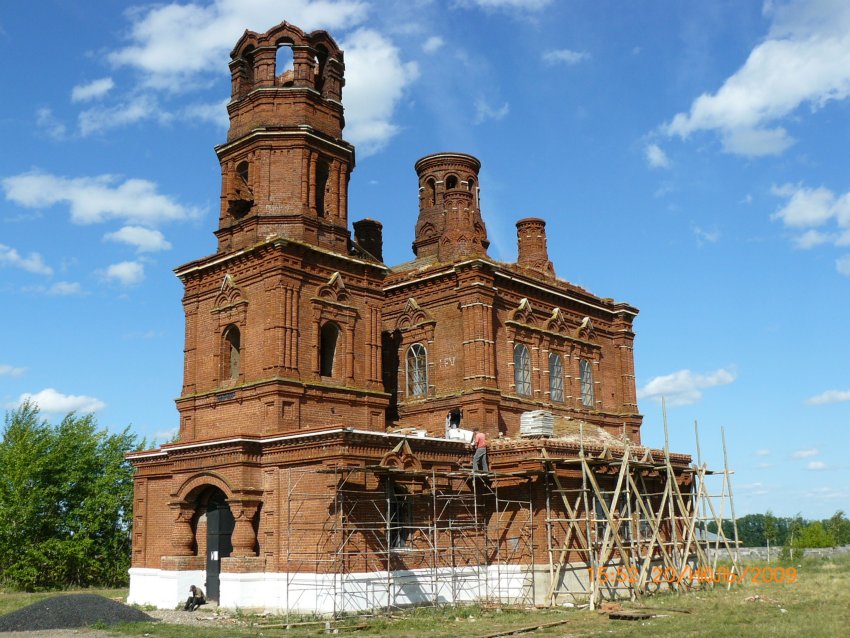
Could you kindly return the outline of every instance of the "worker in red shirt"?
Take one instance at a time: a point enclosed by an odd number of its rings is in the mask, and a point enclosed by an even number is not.
[[[476,427],[473,431],[472,447],[474,451],[472,462],[472,468],[474,472],[478,468],[485,473],[489,473],[487,454],[487,446],[485,434]]]

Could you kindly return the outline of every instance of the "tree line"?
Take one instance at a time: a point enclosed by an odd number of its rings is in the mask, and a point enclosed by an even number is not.
[[[38,407],[29,402],[7,413],[0,443],[0,586],[30,591],[78,586],[121,586],[127,583],[130,558],[133,493],[133,470],[123,455],[144,445],[128,428],[116,435],[98,427],[93,415],[79,416],[71,412],[56,426],[41,418]]]
[[[743,547],[783,546],[792,549],[836,547],[850,544],[850,521],[842,510],[838,510],[832,517],[820,520],[806,520],[799,514],[793,517],[776,517],[769,511],[764,514],[751,514],[736,519],[738,538]],[[733,521],[723,520],[723,534],[728,538],[734,538]],[[717,533],[717,526],[713,521],[707,525],[708,532]]]

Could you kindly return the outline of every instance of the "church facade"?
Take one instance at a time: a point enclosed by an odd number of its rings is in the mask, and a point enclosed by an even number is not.
[[[348,185],[355,167],[355,149],[343,139],[344,55],[330,36],[283,23],[263,34],[246,32],[231,53],[232,93],[228,139],[215,149],[221,164],[222,186],[216,253],[175,269],[185,289],[184,382],[178,403],[180,441],[128,456],[136,469],[130,601],[172,608],[190,584],[205,585],[211,598],[226,606],[329,611],[434,600],[449,601],[483,597],[480,572],[509,572],[506,599],[533,598],[541,566],[551,566],[552,512],[540,474],[541,456],[564,458],[615,444],[642,450],[634,375],[633,324],[637,308],[595,295],[558,277],[548,254],[544,220],[530,217],[517,222],[518,259],[512,264],[490,258],[479,183],[480,160],[460,152],[438,152],[417,160],[419,214],[413,231],[413,260],[393,267],[383,262],[381,222],[366,218],[349,225]],[[464,430],[479,429],[488,435],[491,476],[485,481],[467,475],[471,455],[465,441],[448,437],[447,414],[454,411]],[[522,414],[541,410],[551,414],[557,426],[551,438],[520,438]],[[498,489],[522,516],[500,523]],[[456,574],[476,569],[476,586],[458,588]],[[292,69],[277,68],[281,48],[291,52]],[[405,584],[375,592],[374,581],[388,582],[388,575]],[[690,457],[672,454],[673,466],[684,472]],[[562,480],[578,480],[579,474],[564,468]],[[452,560],[440,548],[461,548]],[[450,503],[438,513],[439,493]],[[451,587],[433,579],[444,573]]]

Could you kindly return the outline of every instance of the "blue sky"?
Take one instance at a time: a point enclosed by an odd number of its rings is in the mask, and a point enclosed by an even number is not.
[[[5,337],[0,351],[0,401],[6,409],[33,395],[51,419],[70,409],[96,412],[102,425],[162,440],[173,433],[182,371],[182,289],[171,269],[214,251],[220,174],[212,146],[224,140],[229,92],[228,53],[245,27],[261,32],[285,19],[306,29],[328,28],[346,51],[346,138],[356,144],[359,158],[350,189],[350,220],[371,216],[384,222],[386,262],[408,261],[417,209],[416,159],[434,151],[466,151],[482,159],[482,205],[495,259],[515,260],[515,220],[531,215],[547,218],[550,253],[559,277],[642,309],[636,323],[636,366],[645,443],[663,446],[660,397],[666,396],[672,449],[694,452],[693,421],[699,420],[705,458],[721,466],[720,427],[725,426],[738,512],[823,517],[850,506],[848,447],[850,324],[850,6],[844,0],[692,3],[553,0],[216,0],[154,4],[57,0],[0,6],[0,48],[8,74],[0,106],[0,321]]]

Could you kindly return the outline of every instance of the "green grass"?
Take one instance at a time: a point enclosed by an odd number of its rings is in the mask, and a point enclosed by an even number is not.
[[[473,638],[511,629],[566,620],[566,624],[543,629],[524,635],[531,636],[645,637],[655,635],[695,636],[804,637],[811,638],[847,636],[850,624],[850,554],[829,559],[805,559],[792,565],[798,569],[795,583],[749,583],[726,590],[725,586],[681,595],[673,593],[656,595],[635,603],[623,603],[624,607],[652,609],[664,616],[640,621],[614,621],[597,612],[561,609],[532,610],[498,609],[485,606],[422,608],[391,616],[353,617],[333,622],[340,635],[411,638]],[[145,635],[161,638],[275,638],[325,635],[323,624],[306,625],[289,629],[258,626],[285,622],[283,617],[253,617],[246,614],[241,620],[257,623],[254,627],[229,625],[207,627],[138,623],[111,628],[115,634],[133,636]],[[52,594],[0,594],[0,612],[6,612]],[[127,590],[89,590],[111,597],[125,595]],[[761,597],[755,603],[746,600],[755,596]]]

